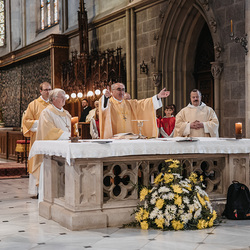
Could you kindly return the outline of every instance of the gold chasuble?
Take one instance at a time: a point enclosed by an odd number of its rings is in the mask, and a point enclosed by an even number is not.
[[[68,139],[71,135],[71,116],[67,110],[60,111],[50,104],[47,108],[42,111],[39,119],[36,140],[49,140]],[[35,177],[37,186],[39,184],[40,168],[40,166],[43,160],[43,155],[37,155],[33,157],[34,159],[34,163],[32,169],[32,173]]]
[[[155,110],[161,107],[161,100],[157,100],[156,96],[141,100],[122,100],[121,102],[113,98],[114,97],[109,98],[108,103],[106,108],[103,108],[102,102],[104,101],[104,97],[100,99],[100,103],[99,107],[100,111],[99,113],[100,127],[100,137],[103,139],[111,138],[114,135],[120,133],[127,133],[131,132],[136,134],[140,133],[139,132],[136,120],[146,120],[143,124],[142,131],[142,135],[146,136],[149,138],[153,137],[157,137],[157,131],[156,114]],[[154,105],[155,102],[158,105]],[[153,97],[155,99],[153,102]]]
[[[26,137],[30,137],[30,150],[36,138],[36,134],[37,126],[34,127],[36,128],[32,128],[35,122],[38,122],[38,120],[43,109],[44,110],[49,104],[49,103],[44,101],[41,97],[40,97],[36,99],[29,104],[27,109],[24,115],[23,120],[22,126],[23,128],[23,135]],[[33,162],[33,158],[28,161],[28,172],[30,173],[32,169]]]

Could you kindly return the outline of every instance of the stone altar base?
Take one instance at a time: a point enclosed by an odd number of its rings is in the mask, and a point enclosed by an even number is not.
[[[180,160],[184,168],[186,175],[193,171],[199,172],[204,178],[206,182],[206,190],[217,213],[221,214],[224,209],[226,201],[227,188],[234,179],[249,185],[249,154],[222,154],[218,155],[194,154],[187,155],[154,155],[114,157],[93,159],[72,159],[69,166],[63,157],[45,155],[44,160],[44,201],[39,204],[39,214],[47,219],[51,219],[57,222],[61,225],[71,230],[80,230],[93,228],[114,227],[118,227],[128,223],[135,219],[131,214],[139,201],[138,196],[137,184],[147,186],[159,173],[161,163],[166,159],[176,159]]]

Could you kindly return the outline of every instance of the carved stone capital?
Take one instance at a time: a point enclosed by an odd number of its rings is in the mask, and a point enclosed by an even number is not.
[[[220,62],[213,62],[209,63],[211,64],[211,72],[215,80],[216,79],[220,79],[221,74],[223,70],[223,64]]]
[[[202,5],[205,10],[208,11],[209,9],[209,0],[199,0],[199,1]]]
[[[220,58],[221,53],[223,49],[221,45],[219,44],[221,43],[215,43],[214,47],[215,53],[216,58]]]
[[[162,77],[162,73],[160,72],[154,72],[153,74],[153,78],[154,86],[157,87],[160,85]]]
[[[214,18],[211,18],[209,22],[210,26],[214,33],[216,33],[217,29],[217,23]]]

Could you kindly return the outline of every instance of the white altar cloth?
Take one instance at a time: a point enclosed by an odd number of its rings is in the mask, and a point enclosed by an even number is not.
[[[239,154],[250,153],[250,139],[242,139],[238,140],[231,138],[197,138],[199,141],[186,142],[177,142],[185,138],[176,137],[176,138],[167,139],[163,138],[143,140],[145,139],[135,140],[81,140],[77,143],[72,143],[67,140],[61,140],[35,141],[30,151],[29,158],[33,157],[35,155],[40,154],[52,156],[60,156],[66,159],[67,162],[70,166],[70,160],[80,158],[101,158],[122,156],[143,155],[189,154]]]

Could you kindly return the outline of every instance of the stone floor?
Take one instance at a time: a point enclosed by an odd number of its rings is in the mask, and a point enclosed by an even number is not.
[[[198,249],[196,250],[250,249],[250,221],[233,221],[225,220],[219,226],[204,230],[190,231],[170,231],[150,230],[146,231],[133,228],[104,228],[80,231],[71,231],[62,227],[54,221],[47,220],[39,216],[37,200],[33,199],[27,194],[28,182],[28,178],[20,178],[18,179],[4,179],[0,180],[0,249],[54,249],[62,250],[65,249],[99,249],[132,250],[141,249],[145,250],[160,249]]]

